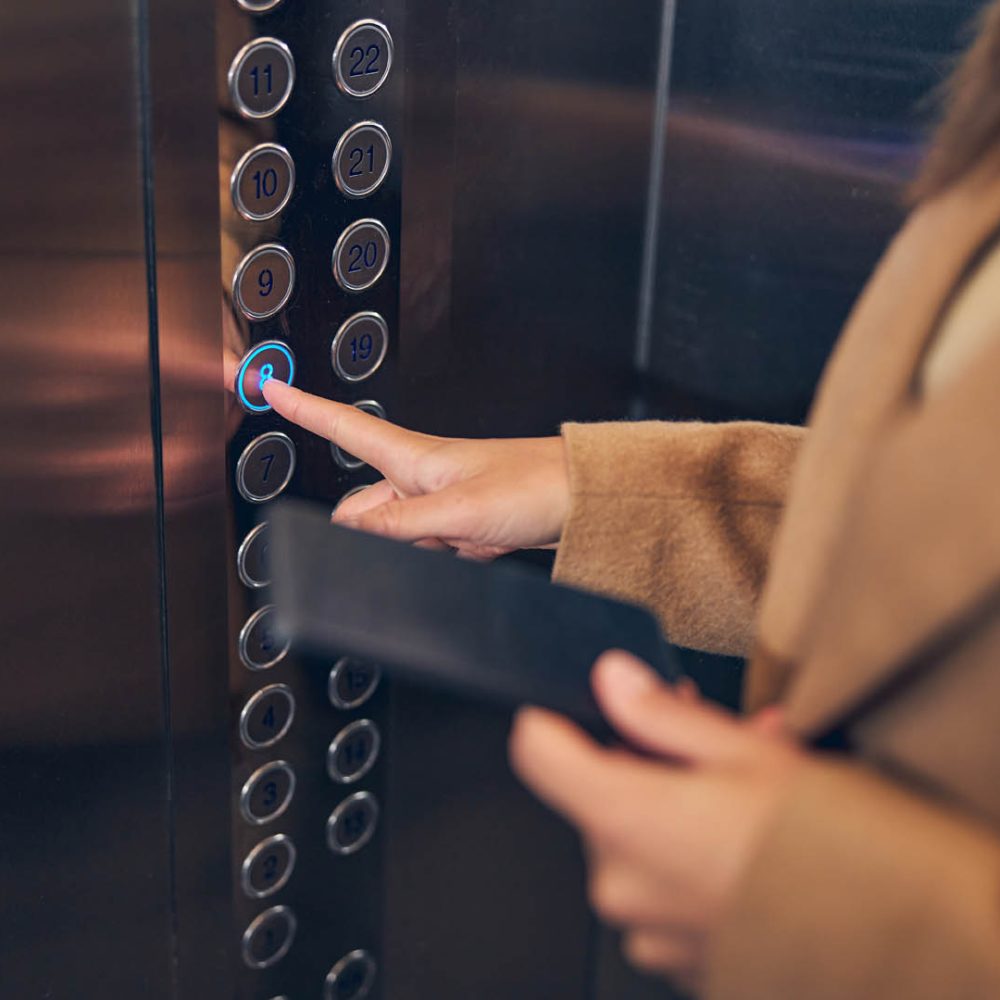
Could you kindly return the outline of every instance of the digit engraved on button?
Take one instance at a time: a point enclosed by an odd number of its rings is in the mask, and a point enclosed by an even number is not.
[[[249,670],[260,671],[272,668],[286,656],[290,643],[276,633],[276,610],[274,605],[266,605],[252,614],[240,631],[238,642],[240,660]]]
[[[262,244],[249,252],[237,266],[232,283],[232,299],[239,310],[248,320],[259,321],[270,318],[283,309],[291,297],[295,282],[295,266],[293,258],[287,249],[279,244]]]
[[[334,707],[343,710],[350,710],[361,706],[371,698],[378,686],[381,678],[381,671],[378,666],[343,657],[332,667],[328,681],[328,697]]]
[[[356,383],[366,380],[378,371],[386,356],[388,348],[388,325],[378,312],[366,311],[355,314],[345,321],[336,333],[331,346],[331,360],[335,372],[342,381]]]
[[[290,688],[282,683],[268,686],[253,694],[242,710],[240,717],[240,734],[243,742],[249,749],[263,749],[274,745],[286,735],[294,721],[295,711],[295,700]]]
[[[327,821],[327,842],[330,850],[339,855],[346,856],[359,851],[369,843],[374,836],[379,815],[378,802],[370,792],[363,791],[355,793],[344,800],[334,809]]]
[[[362,20],[350,25],[340,37],[333,52],[333,70],[338,87],[349,96],[359,98],[369,97],[380,89],[389,75],[393,60],[393,42],[387,26],[375,20]]]
[[[383,184],[391,165],[392,144],[386,129],[376,121],[364,121],[354,125],[343,134],[338,142],[332,157],[332,169],[334,180],[341,193],[350,198],[362,198],[371,195]]]
[[[247,445],[237,462],[236,475],[237,488],[241,496],[250,503],[259,504],[278,496],[286,489],[292,478],[296,464],[295,449],[290,437],[280,432],[270,432],[256,438]]]
[[[244,892],[249,898],[259,899],[268,897],[283,889],[290,879],[295,867],[297,856],[296,848],[290,838],[283,834],[278,834],[267,838],[256,845],[248,854],[241,865],[241,885]]]
[[[341,784],[354,784],[369,773],[377,761],[381,743],[380,733],[375,723],[369,719],[361,719],[349,724],[336,735],[329,745],[327,756],[327,771],[332,780]]]
[[[262,766],[249,777],[242,787],[240,798],[240,810],[245,820],[253,825],[263,825],[281,816],[287,809],[293,797],[296,783],[295,775],[291,765],[284,761],[276,761]]]
[[[297,921],[292,911],[287,906],[277,906],[266,910],[253,920],[244,933],[242,941],[242,955],[244,963],[251,969],[260,970],[270,968],[287,955],[293,943],[297,927]]]
[[[251,149],[242,156],[234,168],[230,183],[231,198],[236,211],[246,220],[256,222],[271,219],[280,213],[291,198],[295,181],[295,168],[291,156],[284,147],[273,143],[263,143]]]
[[[271,37],[261,37],[248,42],[235,56],[228,72],[228,86],[232,103],[241,116],[251,119],[259,119],[273,116],[286,104],[292,92],[295,80],[295,64],[290,50],[282,41]]]
[[[333,252],[332,265],[334,276],[341,288],[350,292],[360,292],[372,287],[384,274],[390,255],[390,238],[385,226],[376,219],[362,219],[349,226],[340,236]]]

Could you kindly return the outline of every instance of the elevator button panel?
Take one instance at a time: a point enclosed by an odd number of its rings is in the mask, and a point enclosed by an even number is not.
[[[295,166],[287,148],[274,143],[262,143],[247,151],[236,164],[231,177],[230,192],[234,207],[243,219],[250,221],[265,221],[274,217],[282,211],[290,199],[295,185]]]
[[[362,219],[352,224],[341,234],[334,248],[332,259],[333,274],[339,286],[345,291],[356,293],[369,289],[379,281],[387,267],[390,253],[390,237],[384,225],[376,219]]]
[[[290,838],[282,833],[269,837],[257,844],[245,858],[241,867],[241,885],[244,892],[249,898],[258,899],[269,897],[283,889],[290,879],[295,867],[297,856],[296,848]]]
[[[381,668],[368,663],[344,657],[335,664],[330,673],[328,680],[328,696],[331,703],[336,709],[349,710],[362,706],[371,698],[378,686],[381,676]]]
[[[243,708],[240,718],[240,737],[249,749],[262,749],[275,745],[285,736],[293,723],[295,712],[295,698],[290,688],[283,684],[274,684],[256,692]]]
[[[333,70],[338,87],[349,96],[357,98],[366,98],[376,93],[384,84],[391,70],[394,55],[392,38],[387,27],[377,20],[361,20],[348,27],[339,38],[333,54]]]
[[[339,446],[331,444],[331,450],[335,463],[345,470],[356,470],[362,468],[365,464],[362,460],[340,448]],[[374,400],[362,400],[351,404],[361,411],[381,419],[386,419],[386,413],[381,404]]]
[[[371,195],[382,185],[390,168],[392,153],[392,144],[388,133],[382,125],[374,121],[363,121],[350,127],[339,140],[332,158],[332,168],[334,180],[340,192],[351,198],[362,198]]]
[[[378,371],[387,353],[389,336],[387,323],[381,315],[371,310],[353,315],[338,329],[331,346],[331,361],[336,374],[343,382],[354,383],[364,381]]]
[[[249,670],[260,671],[272,668],[286,656],[289,648],[289,642],[280,636],[276,627],[276,610],[272,604],[259,609],[250,616],[241,630],[238,641],[240,659]]]
[[[262,321],[275,315],[283,309],[291,297],[295,281],[295,265],[289,250],[278,244],[264,244],[253,249],[241,260],[233,276],[232,287],[233,301],[243,316],[252,321]]]
[[[232,387],[227,458],[230,491],[229,744],[232,771],[231,858],[234,951],[244,942],[243,960],[234,962],[233,1000],[284,1000],[310,996],[383,1000],[374,972],[382,932],[385,860],[376,844],[392,746],[388,688],[376,666],[333,656],[321,660],[287,644],[275,627],[269,554],[269,505],[287,494],[333,508],[338,501],[376,482],[377,471],[282,418],[263,398],[267,382],[276,379],[384,418],[406,377],[399,367],[401,206],[404,162],[404,39],[393,37],[406,18],[405,0],[357,0],[349,5],[300,0],[214,0],[217,30],[222,262],[220,280],[225,309],[224,341]],[[298,933],[289,935],[285,912],[297,918]],[[274,958],[293,936],[287,956]]]
[[[369,953],[360,949],[351,952],[338,961],[327,975],[324,986],[323,1000],[364,1000],[370,995],[376,979],[377,971],[376,963]]]
[[[246,44],[236,55],[229,70],[228,81],[231,100],[238,113],[247,119],[262,119],[275,115],[288,101],[295,83],[295,64],[291,51],[283,42],[275,38],[264,37],[256,39]]]
[[[330,743],[327,755],[327,771],[332,781],[341,784],[352,784],[362,779],[371,769],[377,761],[381,743],[381,737],[377,726],[371,719],[361,719],[351,723],[339,732]]]
[[[239,494],[247,501],[254,504],[262,503],[281,494],[291,481],[296,466],[296,455],[294,446],[290,438],[282,432],[270,432],[252,440],[240,455],[236,470],[236,483]]]
[[[289,346],[282,341],[268,341],[256,346],[245,355],[239,364],[235,385],[237,397],[242,407],[249,413],[264,413],[271,409],[263,393],[266,382],[274,378],[290,385],[294,383],[296,373],[294,356]]]
[[[262,825],[278,818],[286,811],[294,795],[296,783],[295,773],[290,765],[284,761],[276,761],[259,767],[247,780],[242,789],[240,799],[240,810],[245,820],[252,825]]]
[[[336,855],[346,856],[358,852],[368,844],[375,834],[379,816],[379,807],[375,796],[365,790],[353,794],[339,804],[331,814],[327,822],[327,845]]]
[[[269,585],[270,580],[269,557],[269,528],[265,521],[254,527],[243,540],[237,552],[237,569],[240,580],[247,587],[253,590],[261,589]]]
[[[297,921],[292,911],[287,906],[276,906],[262,912],[249,926],[243,935],[242,948],[243,961],[250,968],[257,970],[267,969],[276,964],[287,955],[293,944],[297,928]]]

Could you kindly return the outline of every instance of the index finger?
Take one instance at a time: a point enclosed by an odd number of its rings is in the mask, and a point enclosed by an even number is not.
[[[399,427],[385,420],[362,411],[354,406],[325,399],[310,394],[272,378],[265,382],[262,389],[265,398],[277,413],[291,422],[323,437],[342,449],[391,478],[401,463],[414,458],[426,436]]]

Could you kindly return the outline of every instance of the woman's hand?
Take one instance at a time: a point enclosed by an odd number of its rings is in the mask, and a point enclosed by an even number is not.
[[[461,555],[488,560],[519,548],[554,546],[559,540],[569,507],[569,487],[563,443],[560,438],[479,441],[443,438],[408,431],[350,406],[313,396],[272,379],[264,384],[264,397],[282,417],[325,438],[378,470],[385,479],[343,502],[334,515],[335,522],[369,532],[420,544],[455,548]]]
[[[591,904],[604,920],[623,929],[625,953],[637,967],[665,975],[694,990],[701,981],[706,947],[767,824],[806,754],[781,733],[774,713],[742,722],[680,690],[675,692],[639,661],[623,652],[606,653],[594,667],[594,690],[605,714],[623,738],[661,759],[647,759],[620,749],[601,748],[565,719],[534,708],[520,712],[509,742],[515,772],[538,796],[580,828],[587,850]]]

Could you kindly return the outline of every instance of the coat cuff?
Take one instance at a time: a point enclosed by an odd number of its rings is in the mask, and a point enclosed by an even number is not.
[[[921,1000],[1000,997],[1000,845],[991,831],[956,813],[940,809],[855,765],[819,762],[808,764],[795,783],[744,878],[709,952],[707,1000],[770,1000],[807,997],[811,1000],[883,1000],[893,997]]]
[[[554,576],[558,581],[645,605],[658,615],[669,639],[678,644],[717,653],[747,655],[757,601],[766,572],[772,539],[781,517],[791,471],[804,433],[803,428],[755,423],[720,424],[647,422],[643,423],[567,424],[562,429],[569,470],[571,505],[557,555]]]

